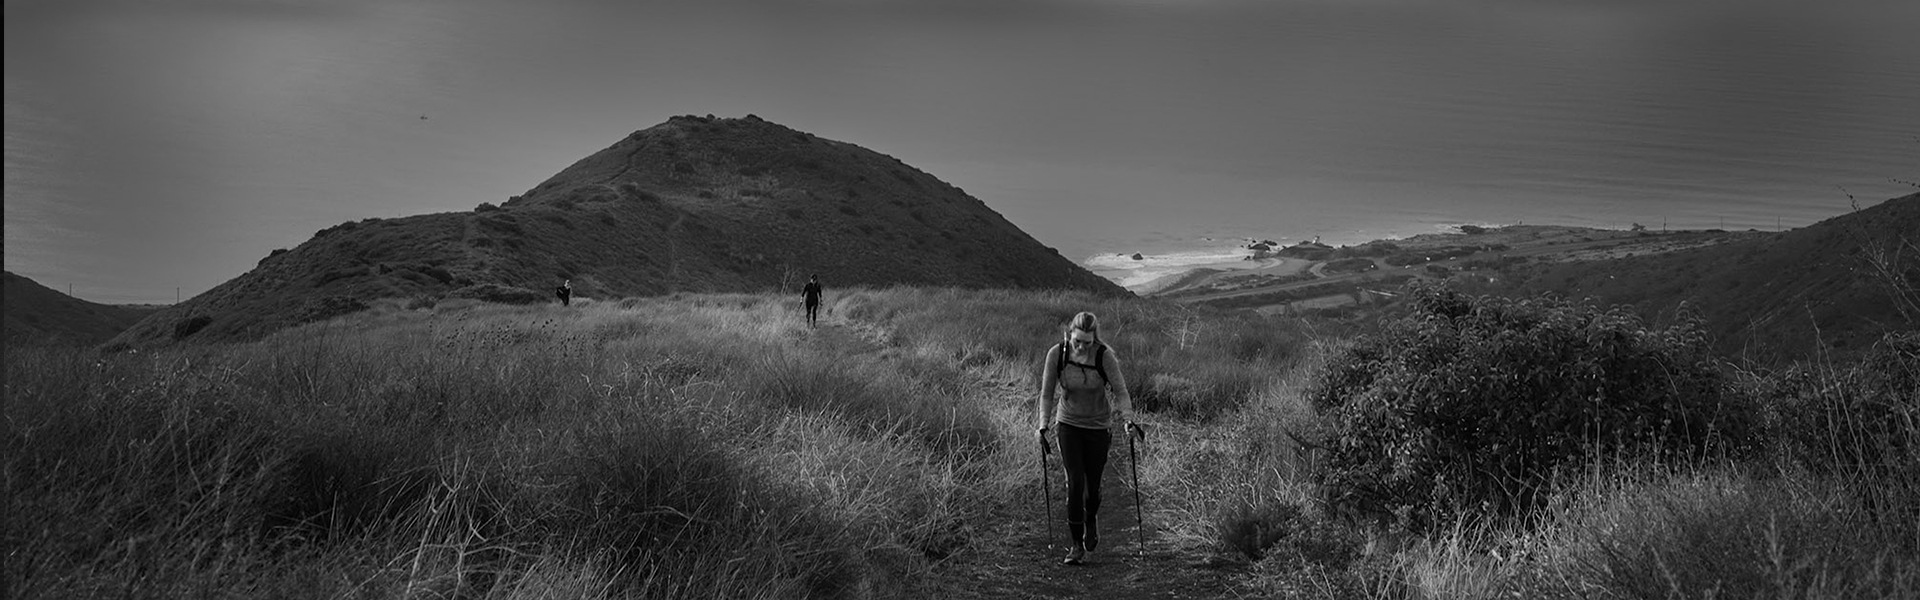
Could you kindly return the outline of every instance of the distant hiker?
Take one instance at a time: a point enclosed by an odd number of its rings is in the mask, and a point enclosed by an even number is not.
[[[556,297],[562,302],[563,306],[570,306],[570,300],[572,293],[569,279],[564,281],[563,284],[555,289]]]
[[[1071,542],[1065,563],[1081,564],[1086,555],[1097,547],[1101,481],[1112,440],[1112,430],[1124,426],[1124,436],[1137,428],[1128,418],[1133,405],[1115,352],[1099,340],[1097,318],[1092,312],[1080,312],[1071,319],[1064,341],[1049,348],[1042,368],[1038,434],[1044,446],[1049,426],[1053,428],[1067,480],[1067,519]],[[1064,398],[1056,404],[1056,386],[1062,391]]]
[[[817,321],[817,316],[821,298],[822,288],[818,281],[818,274],[810,275],[808,282],[803,289],[803,301],[809,328],[814,327]]]

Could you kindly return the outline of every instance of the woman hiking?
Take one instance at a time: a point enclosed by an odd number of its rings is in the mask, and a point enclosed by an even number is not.
[[[1078,565],[1097,547],[1101,481],[1115,429],[1129,435],[1138,427],[1128,419],[1132,405],[1116,353],[1099,340],[1097,318],[1092,312],[1080,312],[1071,319],[1064,342],[1051,346],[1043,363],[1037,436],[1044,447],[1049,426],[1053,427],[1067,481],[1067,519],[1071,543],[1064,563]],[[1056,403],[1056,386],[1062,398]]]

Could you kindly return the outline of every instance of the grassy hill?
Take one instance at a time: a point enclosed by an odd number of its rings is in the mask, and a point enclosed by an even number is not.
[[[1460,232],[1427,234],[1336,249],[1303,245],[1284,249],[1253,269],[1197,271],[1148,295],[1195,306],[1252,309],[1269,315],[1348,314],[1365,320],[1396,313],[1398,290],[1410,281],[1440,281],[1472,293],[1517,296],[1548,294],[1625,305],[1653,323],[1673,322],[1684,313],[1704,320],[1704,329],[1723,356],[1744,358],[1755,364],[1780,364],[1827,355],[1859,353],[1886,331],[1914,329],[1920,313],[1920,235],[1920,195],[1908,195],[1843,214],[1809,226],[1785,232],[1609,230],[1558,226],[1465,227]]]
[[[1913,329],[1917,324],[1899,313],[1886,278],[1873,274],[1865,257],[1878,250],[1898,259],[1893,265],[1912,289],[1920,280],[1920,206],[1920,193],[1896,198],[1808,226],[1775,234],[1750,235],[1706,247],[1597,260],[1539,262],[1506,270],[1507,291],[1525,294],[1551,292],[1573,297],[1590,297],[1601,303],[1631,305],[1644,317],[1663,322],[1675,318],[1683,305],[1705,321],[1705,329],[1724,355],[1750,358],[1765,363],[1817,357],[1821,352],[1851,352],[1865,348],[1888,330]]]
[[[819,329],[808,328],[787,294],[691,294],[529,307],[450,298],[422,311],[387,305],[245,341],[109,354],[61,348],[5,352],[7,415],[0,465],[8,483],[3,596],[11,598],[130,597],[415,598],[1196,598],[1301,597],[1346,599],[1676,597],[1912,598],[1919,589],[1920,412],[1920,337],[1887,338],[1877,358],[1769,376],[1713,362],[1687,327],[1658,328],[1568,305],[1427,296],[1419,313],[1358,340],[1311,318],[1280,319],[1087,292],[895,288],[838,290]],[[1137,451],[1117,434],[1104,488],[1103,546],[1082,569],[1059,565],[1059,463],[1034,447],[1034,376],[1039,358],[1074,311],[1097,311],[1150,432]],[[1502,482],[1474,493],[1535,489],[1528,517],[1427,530],[1388,525],[1330,503],[1329,483],[1414,478],[1382,492],[1386,505],[1408,496],[1469,511],[1488,504],[1438,494],[1464,481],[1420,474],[1446,472]],[[1620,440],[1670,441],[1674,431],[1741,443],[1720,456],[1637,455]],[[1661,417],[1673,399],[1750,425],[1744,437]],[[1543,456],[1571,457],[1545,472],[1501,468]],[[1572,433],[1605,424],[1615,446]],[[1054,511],[1046,512],[1041,485],[1051,481]]]
[[[892,157],[750,117],[741,119],[681,116],[630,135],[502,204],[482,203],[473,211],[348,222],[325,229],[295,248],[269,254],[252,270],[145,320],[115,340],[122,345],[159,345],[182,341],[254,340],[285,327],[366,309],[383,301],[424,306],[449,297],[544,302],[553,288],[569,278],[578,297],[656,296],[676,292],[794,291],[815,272],[829,289],[857,285],[936,285],[966,288],[1075,289],[1119,296],[1127,293],[1031,238],[976,198]]]
[[[132,307],[100,304],[78,299],[48,288],[26,277],[4,272],[4,314],[5,340],[11,344],[58,344],[91,345],[105,342],[154,312],[157,308]]]

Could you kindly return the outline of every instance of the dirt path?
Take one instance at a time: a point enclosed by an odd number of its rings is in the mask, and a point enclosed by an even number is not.
[[[1102,484],[1099,545],[1081,566],[1063,564],[1067,541],[1064,474],[1058,454],[1047,456],[1047,482],[1051,484],[1051,519],[1047,498],[1042,495],[1040,465],[1029,462],[1031,481],[1014,501],[995,508],[970,547],[936,563],[907,597],[974,599],[1098,598],[1108,600],[1240,598],[1229,581],[1243,563],[1204,551],[1179,547],[1160,532],[1152,507],[1160,492],[1144,482],[1136,497],[1127,441],[1116,436]],[[1135,443],[1140,461],[1146,462],[1156,440]],[[997,393],[1024,395],[1024,390],[1008,387]],[[1145,509],[1136,513],[1137,497]]]
[[[970,600],[1089,598],[1112,600],[1250,598],[1247,590],[1236,591],[1229,581],[1245,562],[1205,551],[1181,548],[1161,534],[1152,507],[1158,491],[1147,485],[1140,490],[1146,529],[1139,528],[1127,440],[1116,436],[1103,481],[1100,545],[1081,566],[1065,565],[1066,541],[1064,474],[1057,453],[1046,458],[1052,491],[1052,519],[1047,519],[1048,501],[1042,494],[1038,463],[1028,463],[1030,482],[1017,497],[992,509],[976,531],[970,546],[933,564],[929,572],[916,578],[901,597]],[[825,315],[804,342],[856,355],[884,349],[887,332],[867,323]],[[1010,381],[992,385],[994,395],[1026,396],[1025,386]],[[1143,465],[1159,439],[1136,444]]]
[[[1103,486],[1100,547],[1080,566],[1062,564],[1065,553],[1064,493],[1057,456],[1051,459],[1054,521],[1050,537],[1044,513],[1047,508],[1036,483],[1024,505],[1000,509],[992,516],[995,524],[977,538],[972,547],[935,564],[931,573],[919,580],[909,597],[968,599],[1016,599],[1095,598],[1111,600],[1241,598],[1229,581],[1239,564],[1212,556],[1178,548],[1158,534],[1148,514],[1143,547],[1136,536],[1142,531],[1135,524],[1135,499],[1127,480],[1126,448],[1118,447]],[[1142,490],[1144,499],[1150,504],[1153,490]]]

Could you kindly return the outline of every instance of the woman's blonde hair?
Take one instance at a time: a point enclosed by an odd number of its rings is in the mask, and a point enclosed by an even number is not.
[[[1088,332],[1093,335],[1096,342],[1100,339],[1098,328],[1098,322],[1097,317],[1093,313],[1086,311],[1082,311],[1073,316],[1069,322],[1069,326],[1063,337],[1070,339],[1072,331],[1077,330]]]

